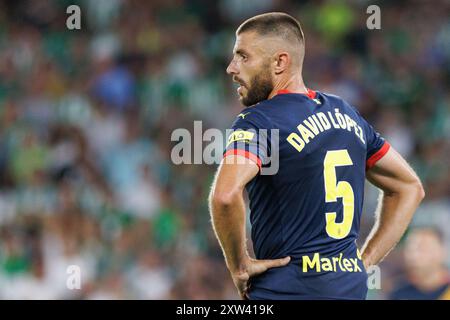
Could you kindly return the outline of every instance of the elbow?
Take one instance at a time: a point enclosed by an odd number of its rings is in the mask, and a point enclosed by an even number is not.
[[[392,196],[397,196],[411,198],[415,199],[419,203],[424,199],[425,195],[425,191],[419,177],[415,177],[406,183],[400,183],[389,189],[390,190],[383,189],[385,195]]]
[[[215,190],[211,193],[210,200],[210,204],[212,208],[227,208],[232,206],[236,201],[237,197],[241,194],[240,190],[236,189],[231,189],[233,190]]]
[[[419,201],[422,201],[425,197],[425,191],[423,186],[420,180],[418,179],[416,184],[416,188]]]
[[[419,202],[420,202],[424,199],[425,195],[425,191],[423,186],[419,178],[416,177],[412,183],[410,185],[410,189],[409,194],[414,194],[418,201]]]

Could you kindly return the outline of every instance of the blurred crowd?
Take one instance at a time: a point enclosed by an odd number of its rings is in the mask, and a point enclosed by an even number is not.
[[[220,248],[212,232],[206,199],[216,165],[174,165],[171,160],[171,134],[175,128],[185,128],[193,132],[193,120],[202,120],[203,128],[227,129],[241,109],[231,79],[225,73],[234,42],[234,31],[243,20],[255,14],[270,11],[288,12],[301,20],[306,37],[305,82],[309,88],[339,95],[353,104],[412,165],[425,184],[426,198],[414,219],[413,226],[440,228],[443,247],[450,242],[450,35],[450,2],[436,0],[431,7],[426,1],[380,1],[382,30],[366,29],[368,1],[208,0],[159,0],[11,1],[1,0],[0,5],[0,299],[237,299],[238,295],[226,270]],[[369,291],[370,299],[388,299],[407,278],[402,242],[381,265],[382,289]],[[378,191],[367,184],[365,209],[362,220],[361,241],[372,226]],[[66,7],[77,3],[81,9],[81,30],[68,30]],[[68,268],[72,265],[80,266],[81,290],[67,289]],[[444,269],[450,266],[447,250],[438,250]]]

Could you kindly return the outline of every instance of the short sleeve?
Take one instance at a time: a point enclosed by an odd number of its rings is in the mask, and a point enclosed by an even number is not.
[[[366,160],[366,171],[373,167],[376,163],[378,161],[389,151],[390,145],[364,118],[360,116],[364,132],[367,147]]]
[[[270,141],[270,134],[269,125],[263,115],[260,114],[255,111],[244,111],[239,114],[233,124],[231,129],[228,133],[225,150],[224,151],[224,158],[230,155],[240,155],[255,162],[260,169],[264,165],[268,164],[269,160],[270,148],[268,141]]]

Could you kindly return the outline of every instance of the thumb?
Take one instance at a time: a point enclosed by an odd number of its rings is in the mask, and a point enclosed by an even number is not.
[[[290,261],[291,259],[289,256],[287,257],[279,259],[265,260],[262,261],[267,269],[271,268],[280,267],[287,265]]]

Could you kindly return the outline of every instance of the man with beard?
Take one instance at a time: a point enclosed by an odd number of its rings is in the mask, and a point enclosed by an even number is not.
[[[237,29],[233,58],[226,70],[240,86],[237,90],[241,103],[247,107],[237,117],[232,127],[234,131],[229,137],[227,146],[213,184],[209,200],[213,228],[221,246],[234,283],[242,299],[365,299],[367,291],[367,268],[381,261],[400,239],[424,195],[420,180],[406,162],[363,118],[357,110],[339,97],[306,88],[302,75],[302,67],[305,49],[305,42],[301,26],[295,18],[283,13],[268,13],[248,19]],[[358,236],[362,209],[365,178],[382,190],[376,224],[360,252],[355,243]],[[250,212],[251,236],[256,259],[250,257],[246,245],[244,188],[248,192]],[[272,152],[278,152],[279,168],[275,174],[267,175],[264,169],[271,164]],[[278,147],[269,142],[276,133],[279,139]]]

